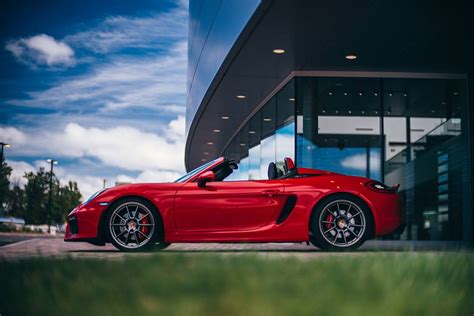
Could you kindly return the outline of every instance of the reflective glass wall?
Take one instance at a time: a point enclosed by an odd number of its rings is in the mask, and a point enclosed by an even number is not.
[[[381,179],[381,147],[380,80],[372,78],[297,78],[297,98],[298,102],[297,113],[297,166],[328,170],[349,175],[364,176],[379,180]]]
[[[260,3],[260,0],[190,0],[189,5],[189,25],[187,86],[188,96],[186,111],[186,134],[188,132],[190,125],[205,94],[226,56],[245,26]]]
[[[470,207],[469,203],[470,187],[469,176],[466,81],[462,79],[359,78],[345,77],[297,77],[292,80],[258,111],[243,127],[225,150],[225,155],[238,161],[240,169],[228,180],[247,179],[267,179],[268,162],[276,161],[280,168],[284,157],[292,157],[298,166],[328,170],[344,174],[367,177],[382,181],[389,185],[399,184],[404,201],[408,228],[402,236],[388,236],[394,238],[422,240],[463,240],[463,218],[469,218]]]
[[[268,164],[271,162],[276,162],[278,168],[283,168],[283,160],[286,156],[294,158],[295,154],[295,81],[292,80],[281,90],[274,96],[248,121],[233,139],[225,151],[224,155],[238,162],[239,169],[230,176],[226,181],[242,180],[247,179],[255,180],[262,179],[267,179]]]

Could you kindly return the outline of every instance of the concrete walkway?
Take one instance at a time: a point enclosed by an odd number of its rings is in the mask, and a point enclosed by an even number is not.
[[[56,257],[107,258],[114,259],[132,256],[147,256],[159,254],[167,255],[172,254],[213,254],[232,255],[253,254],[269,258],[292,257],[307,259],[328,255],[347,255],[347,253],[331,253],[323,252],[311,245],[288,243],[242,244],[220,244],[216,243],[196,244],[173,244],[165,250],[148,253],[125,253],[117,251],[113,246],[109,244],[103,247],[91,245],[86,243],[66,243],[60,238],[40,238],[33,236],[33,238],[16,242],[0,247],[0,260],[13,260],[34,257]],[[371,252],[391,252],[424,251],[436,252],[447,251],[456,251],[464,249],[460,243],[454,242],[437,242],[372,240],[367,242],[357,251],[350,254],[355,255]]]

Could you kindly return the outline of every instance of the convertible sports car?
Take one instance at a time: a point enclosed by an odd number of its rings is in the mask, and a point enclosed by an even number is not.
[[[404,226],[401,198],[397,192],[398,186],[390,187],[376,181],[361,177],[347,176],[326,171],[296,167],[290,158],[285,158],[285,164],[278,166],[272,162],[268,168],[268,180],[224,181],[238,166],[234,161],[222,157],[202,165],[172,183],[148,184],[133,184],[115,187],[99,191],[73,210],[68,216],[65,241],[86,241],[101,246],[110,241],[117,249],[128,251],[165,248],[171,243],[197,242],[309,242],[323,250],[339,250],[354,249],[362,245],[367,239],[403,230]]]

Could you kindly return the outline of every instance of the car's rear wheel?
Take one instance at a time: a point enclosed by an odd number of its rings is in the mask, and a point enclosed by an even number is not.
[[[142,251],[154,249],[161,249],[166,248],[169,244],[162,242],[163,236],[162,226],[162,221],[155,208],[151,203],[140,199],[128,198],[114,205],[108,215],[106,220],[109,239],[114,246],[120,250],[125,251]]]
[[[327,198],[324,202],[317,206],[312,215],[310,228],[311,232],[311,240],[314,245],[324,250],[333,250],[340,251],[357,249],[366,241],[372,229],[371,213],[367,206],[358,199],[349,195],[342,195]]]

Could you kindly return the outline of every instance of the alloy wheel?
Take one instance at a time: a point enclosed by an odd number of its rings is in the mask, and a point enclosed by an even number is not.
[[[335,200],[324,207],[319,217],[319,227],[322,237],[330,244],[336,247],[350,247],[359,241],[364,235],[366,227],[366,220],[363,210],[355,203],[348,200]]]
[[[109,227],[110,235],[116,243],[125,248],[134,249],[142,247],[148,243],[152,238],[155,228],[155,224],[154,217],[150,209],[146,206],[137,202],[127,202],[114,209],[109,221]]]

